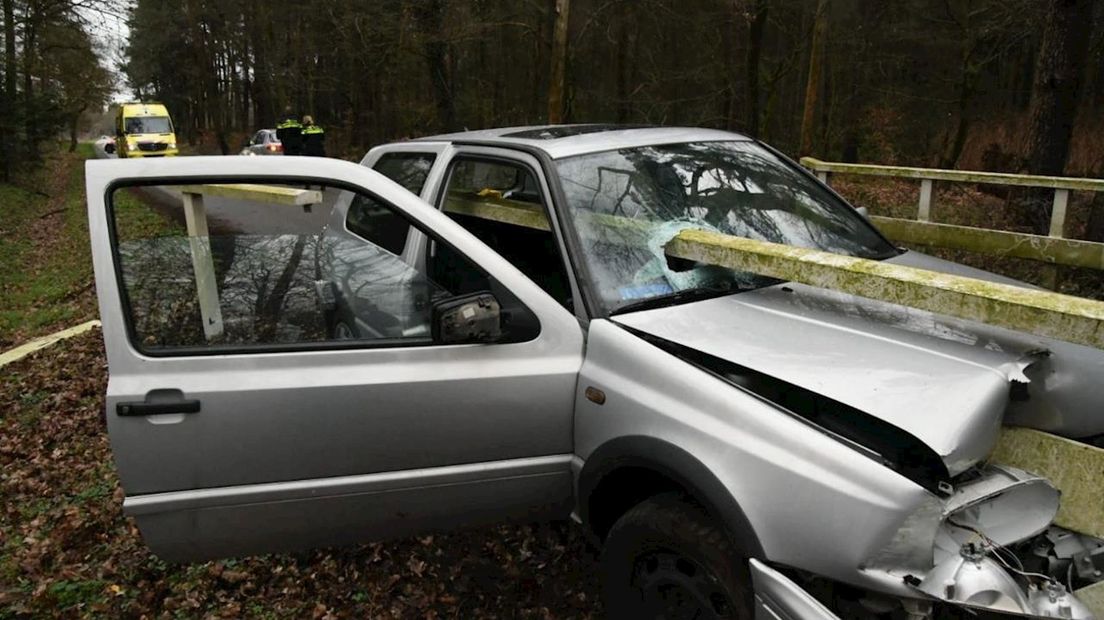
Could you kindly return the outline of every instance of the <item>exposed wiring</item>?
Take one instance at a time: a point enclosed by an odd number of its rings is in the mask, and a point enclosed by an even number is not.
[[[1056,582],[1055,578],[1036,572],[1026,571],[1024,565],[1015,553],[1003,546],[996,543],[977,528],[958,523],[948,518],[946,522],[953,526],[973,533],[981,539],[985,545],[993,551],[993,557],[999,561],[1004,567],[1013,572],[1025,577],[1037,577],[1049,582]],[[1009,564],[1001,552],[1006,553],[1014,560],[1019,567],[1018,569]]]

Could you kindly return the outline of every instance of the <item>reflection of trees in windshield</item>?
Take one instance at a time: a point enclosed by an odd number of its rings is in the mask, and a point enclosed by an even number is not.
[[[654,234],[691,226],[738,236],[856,256],[878,258],[890,255],[895,251],[849,207],[758,144],[748,141],[734,141],[651,146],[567,158],[558,165],[572,220],[583,242],[583,254],[609,308],[626,301],[662,294],[664,288],[680,291],[690,280],[672,275],[663,256],[648,250],[650,229]],[[763,285],[769,281],[752,275],[728,271],[731,288]],[[624,217],[644,225],[625,226]],[[711,269],[711,279],[716,285],[716,269]],[[669,223],[683,223],[673,229]]]

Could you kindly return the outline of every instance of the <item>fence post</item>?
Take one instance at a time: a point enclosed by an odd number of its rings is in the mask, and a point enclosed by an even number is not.
[[[1054,197],[1049,236],[1059,238],[1063,238],[1069,193],[1069,189],[1056,189]]]
[[[1051,237],[1064,238],[1064,227],[1068,203],[1069,189],[1055,189],[1049,235]],[[1059,265],[1044,265],[1040,271],[1040,281],[1043,286],[1051,290],[1058,290],[1059,282]]]
[[[198,299],[205,337],[209,341],[223,333],[223,322],[211,249],[205,204],[203,195],[186,191],[182,193],[184,211],[197,289]]]
[[[933,181],[930,179],[922,179],[921,184],[920,195],[918,207],[917,220],[926,222],[931,220],[931,207],[933,188]]]
[[[816,173],[817,178],[823,183],[827,185],[829,184],[829,172],[821,170],[817,170]]]

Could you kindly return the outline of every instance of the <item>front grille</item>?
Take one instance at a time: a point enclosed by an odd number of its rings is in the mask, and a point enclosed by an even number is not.
[[[140,151],[154,152],[167,150],[169,144],[162,142],[139,142],[137,145]]]

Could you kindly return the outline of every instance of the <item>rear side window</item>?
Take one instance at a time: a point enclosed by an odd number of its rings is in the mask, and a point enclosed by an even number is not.
[[[373,169],[399,184],[412,193],[420,195],[436,157],[433,153],[404,153],[386,153],[376,162]]]

